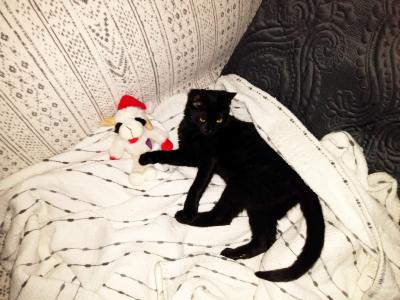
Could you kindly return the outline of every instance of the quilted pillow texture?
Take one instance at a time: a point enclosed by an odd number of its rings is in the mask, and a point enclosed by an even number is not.
[[[263,1],[254,19],[235,50],[233,55],[223,70],[223,74],[235,73],[273,95],[299,117],[304,124],[319,138],[331,131],[347,130],[363,148],[371,171],[387,171],[400,180],[400,0],[362,0],[358,1],[342,0],[335,1],[309,0],[269,0]]]
[[[30,1],[14,0],[0,0],[0,178],[44,158],[52,156],[67,149],[98,126],[98,121],[114,112],[116,103],[123,94],[129,93],[144,101],[156,104],[164,98],[192,87],[203,87],[215,81],[260,4],[260,0],[117,0],[113,1],[97,0],[34,0]]]

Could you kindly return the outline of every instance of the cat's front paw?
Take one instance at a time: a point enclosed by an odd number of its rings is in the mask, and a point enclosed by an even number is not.
[[[238,249],[236,248],[226,248],[222,250],[221,255],[234,260],[243,259],[247,258],[246,254],[242,252],[238,251]]]
[[[154,164],[157,162],[156,159],[154,152],[147,152],[142,154],[141,154],[139,158],[139,162],[141,165]]]
[[[175,218],[179,223],[186,224],[190,225],[194,220],[196,216],[196,214],[194,213],[188,213],[183,210],[176,211]]]

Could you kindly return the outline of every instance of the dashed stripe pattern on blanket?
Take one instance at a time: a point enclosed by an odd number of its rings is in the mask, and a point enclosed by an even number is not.
[[[250,238],[246,215],[239,215],[230,226],[200,229],[175,223],[174,213],[181,208],[194,174],[193,169],[172,167],[145,187],[136,188],[129,185],[127,176],[130,164],[128,159],[108,162],[106,150],[112,139],[112,132],[104,130],[91,136],[74,150],[42,162],[48,168],[46,172],[26,180],[23,186],[11,188],[0,195],[2,201],[8,203],[2,215],[1,229],[3,250],[1,256],[1,263],[10,275],[19,276],[18,284],[12,285],[11,300],[35,295],[39,297],[37,286],[46,286],[51,280],[58,279],[46,292],[46,299],[70,299],[94,297],[96,293],[107,299],[155,299],[168,289],[178,294],[185,291],[188,282],[210,278],[216,281],[221,289],[226,286],[237,287],[249,295],[255,295],[257,289],[266,288],[280,299],[304,299],[296,283],[275,283],[261,282],[252,274],[262,266],[261,255],[254,260],[233,261],[219,255],[222,248],[246,243]],[[376,249],[365,244],[343,222],[335,213],[330,204],[321,198],[329,238],[320,259],[308,273],[300,279],[302,290],[309,291],[321,299],[345,299],[351,297],[354,287],[349,287],[342,275],[337,273],[337,265],[332,262],[332,255],[340,255],[352,276],[361,276],[367,264],[367,258],[376,253]],[[287,266],[299,254],[305,235],[304,221],[298,208],[294,208],[280,221],[276,245],[266,255],[267,259],[275,260],[270,255],[285,254]],[[201,203],[200,210],[208,210],[214,205],[223,189],[223,183],[214,178]],[[165,128],[176,128],[183,114],[171,112],[163,121]],[[28,250],[46,244],[45,250],[32,256]],[[154,271],[159,266],[161,270],[162,287],[155,278]],[[214,293],[208,282],[202,282],[203,288]],[[391,205],[391,200],[377,201],[381,205]],[[244,108],[234,103],[233,113]],[[340,245],[340,252],[336,253],[335,244]],[[386,183],[385,188],[389,193],[390,185]],[[391,261],[398,268],[397,261]]]

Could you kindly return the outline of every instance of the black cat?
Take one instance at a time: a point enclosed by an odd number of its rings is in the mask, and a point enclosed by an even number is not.
[[[183,210],[177,212],[175,216],[178,222],[195,226],[210,226],[227,225],[243,210],[247,211],[252,234],[252,238],[250,242],[237,248],[225,248],[221,254],[232,259],[243,259],[255,256],[268,250],[276,240],[277,222],[298,202],[307,222],[307,237],[302,252],[292,266],[277,270],[255,272],[258,277],[272,281],[290,281],[298,278],[310,269],[319,257],[324,243],[324,223],[322,211],[317,195],[308,187],[294,170],[260,137],[253,124],[239,120],[229,114],[230,104],[235,94],[224,91],[198,90],[190,90],[183,118],[178,129],[179,149],[167,152],[163,151],[147,152],[141,156],[139,161],[142,165],[160,163],[181,166],[197,167],[198,171],[193,183],[189,190]],[[198,212],[199,202],[214,173],[220,175],[227,184],[221,197],[212,210],[208,212]]]

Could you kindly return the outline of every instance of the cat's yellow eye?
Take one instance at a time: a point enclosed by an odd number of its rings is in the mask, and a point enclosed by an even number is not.
[[[205,123],[206,121],[206,119],[202,117],[200,117],[199,120],[201,123]]]
[[[215,121],[219,124],[223,122],[223,118],[221,117],[220,117]]]

